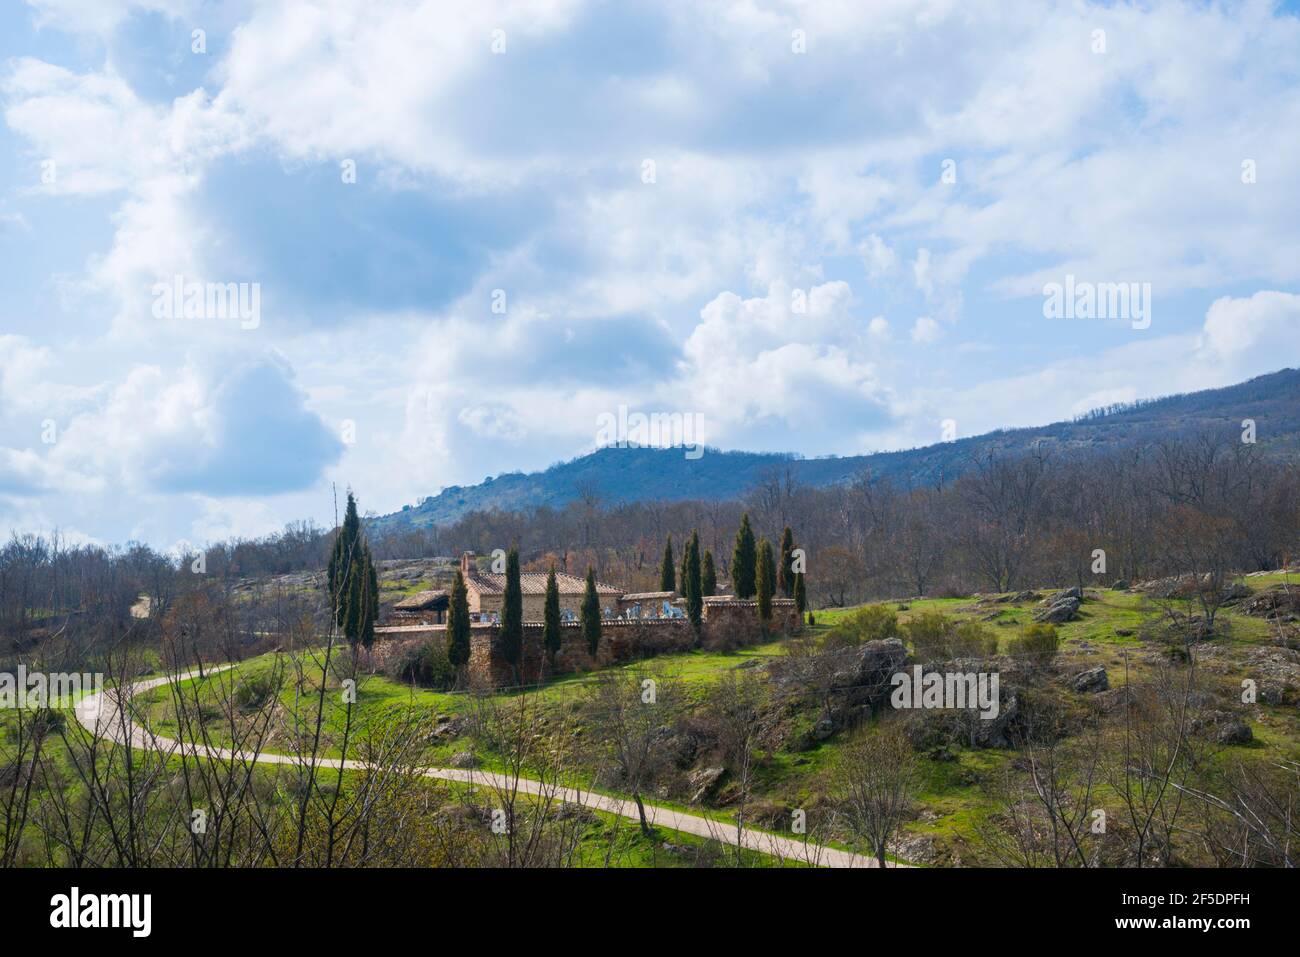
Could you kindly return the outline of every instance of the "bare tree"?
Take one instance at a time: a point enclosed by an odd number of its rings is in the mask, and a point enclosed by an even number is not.
[[[676,683],[661,672],[644,669],[611,669],[599,673],[592,685],[588,709],[596,715],[594,732],[603,750],[603,755],[617,774],[622,788],[630,793],[637,807],[641,832],[647,836],[652,833],[646,814],[642,795],[661,759],[656,747],[672,720]]]
[[[886,722],[875,728],[863,728],[844,748],[837,771],[840,801],[849,830],[857,840],[868,846],[875,855],[879,866],[885,867],[888,843],[910,811],[916,773],[916,761],[910,742],[897,722]]]

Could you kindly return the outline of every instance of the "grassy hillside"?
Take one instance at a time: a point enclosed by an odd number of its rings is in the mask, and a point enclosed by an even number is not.
[[[763,728],[749,792],[742,805],[748,826],[787,832],[794,810],[803,809],[820,821],[819,841],[843,847],[850,837],[834,816],[836,766],[854,729],[838,724],[826,732],[819,724],[824,715],[814,699],[782,692],[771,666],[833,635],[858,609],[822,609],[809,636],[728,653],[701,651],[621,666],[614,671],[653,676],[672,690],[686,729],[702,742],[689,765],[667,772],[647,797],[659,804],[684,807],[733,823],[742,804],[734,769],[710,750],[711,719],[722,688],[739,676],[751,676],[761,690]],[[1245,613],[1239,604],[1223,610],[1220,637],[1195,646],[1205,694],[1246,720],[1252,739],[1211,748],[1204,759],[1212,765],[1300,758],[1300,717],[1294,705],[1300,688],[1300,654],[1280,642],[1277,624]],[[1049,669],[1035,678],[1034,694],[1051,696],[1054,706],[1075,717],[1069,734],[1078,734],[1099,701],[1114,702],[1128,685],[1153,678],[1170,655],[1155,626],[1163,610],[1141,591],[1088,590],[1079,619],[1060,625],[1061,650]],[[917,746],[920,771],[914,811],[896,847],[899,856],[934,865],[993,863],[980,833],[999,815],[996,782],[1019,771],[1020,755],[1015,750],[969,746],[960,739]],[[352,729],[354,737],[418,715],[432,730],[420,759],[432,765],[502,768],[507,758],[473,733],[474,716],[485,703],[474,695],[417,689],[374,674],[361,681]],[[560,730],[575,743],[571,773],[584,784],[618,794],[619,785],[590,739],[597,723],[597,675],[566,676],[537,689],[495,695],[496,706],[526,708],[537,728]],[[1006,656],[1042,605],[1007,594],[889,603],[903,624],[930,612],[980,624],[996,637],[998,655]],[[284,655],[268,655],[243,662],[234,673],[191,683],[192,693],[217,701],[232,681],[246,688],[250,705],[260,709],[274,684],[268,678],[284,665]],[[318,649],[303,654],[305,684],[283,686],[274,705],[278,723],[267,750],[297,751],[293,716],[321,685]],[[1283,697],[1241,709],[1231,703],[1241,678],[1282,674]],[[346,720],[335,675],[327,678],[326,751],[336,753]],[[151,724],[164,735],[177,733],[169,694],[156,690],[147,700]],[[1099,665],[1107,670],[1110,690],[1101,696],[1071,690],[1069,677]],[[715,785],[693,795],[695,775],[717,765],[722,771]],[[1254,576],[1242,580],[1254,591],[1281,582],[1281,576]],[[1118,797],[1108,782],[1095,793],[1104,806],[1117,807]],[[1013,657],[999,659],[1004,670],[1017,664]]]

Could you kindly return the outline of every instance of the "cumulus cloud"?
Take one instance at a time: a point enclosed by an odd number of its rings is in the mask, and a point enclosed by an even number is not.
[[[147,0],[29,0],[35,23],[0,76],[16,188],[0,198],[0,276],[39,274],[38,293],[4,308],[37,332],[0,341],[0,496],[22,497],[28,518],[75,507],[68,489],[121,488],[142,518],[132,533],[214,535],[298,517],[314,480],[354,481],[379,509],[505,468],[537,467],[589,447],[597,414],[627,406],[704,413],[708,441],[725,445],[846,452],[933,440],[933,423],[960,409],[961,432],[1068,415],[1089,403],[1218,385],[1295,362],[1296,284],[1300,282],[1300,158],[1297,18],[1269,4],[1008,4],[1000,0],[884,0],[878,3],[727,2],[710,6],[490,0],[455,12],[437,1],[260,3],[224,8],[210,58],[144,81],[113,66],[160,56],[157,30],[183,36],[195,7]],[[1040,290],[1069,272],[1084,280],[1151,282],[1158,306],[1149,337],[1040,324]],[[246,342],[211,324],[160,324],[148,315],[151,284],[177,274],[199,281],[263,280],[269,319]],[[70,229],[93,245],[79,271],[50,253]],[[343,417],[359,421],[360,442],[340,450],[333,431]],[[34,438],[43,418],[58,420],[61,439],[47,450]],[[75,309],[48,302],[47,288],[77,291]],[[343,159],[357,160],[358,183],[339,182]],[[510,299],[504,316],[487,308],[497,288]],[[791,30],[805,31],[807,54],[790,49]],[[1106,30],[1106,53],[1093,52],[1093,29]]]
[[[1272,364],[1300,361],[1300,295],[1276,291],[1261,291],[1247,298],[1223,297],[1214,301],[1207,312],[1198,350],[1205,358],[1223,363],[1233,369],[1265,368]]]
[[[24,450],[11,456],[10,469],[15,475],[40,476],[43,488],[29,481],[25,494],[73,489],[122,490],[133,493],[198,493],[213,496],[275,494],[308,487],[340,455],[340,439],[307,407],[286,363],[273,358],[224,356],[187,364],[173,374],[155,366],[136,366],[100,406],[73,417],[61,430],[38,466]]]
[[[888,392],[879,379],[851,310],[852,292],[847,283],[836,281],[799,291],[779,282],[772,285],[765,296],[745,299],[729,291],[716,296],[700,313],[701,321],[686,339],[679,389],[693,408],[703,411],[714,435],[740,436],[749,428],[776,420],[822,439],[845,425],[856,432],[884,424],[890,417]]]

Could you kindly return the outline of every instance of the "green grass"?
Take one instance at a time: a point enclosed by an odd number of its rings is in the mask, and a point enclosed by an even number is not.
[[[906,827],[910,833],[933,836],[942,849],[957,850],[968,864],[977,829],[994,809],[981,784],[1008,767],[1012,753],[955,747],[951,762],[920,756],[922,783],[916,801],[921,816]],[[1126,657],[1131,681],[1149,671],[1142,634],[1142,623],[1160,615],[1162,609],[1140,593],[1091,588],[1078,620],[1060,626],[1062,672],[1100,664],[1107,666],[1112,688],[1123,683]],[[755,773],[754,803],[788,809],[818,807],[832,791],[831,775],[842,748],[842,734],[803,750],[780,748],[761,755]],[[701,697],[730,671],[748,663],[769,661],[786,653],[786,643],[778,641],[727,654],[697,651],[617,666],[618,670],[652,669],[674,677],[688,701]],[[430,716],[467,715],[473,703],[467,695],[412,688],[381,676],[370,676],[359,684],[358,712],[365,721],[385,721],[414,708]],[[915,600],[897,613],[903,622],[922,612],[939,612],[960,619],[992,618],[984,622],[1004,652],[1040,607],[1035,601],[1019,605],[993,602],[988,594],[982,600],[970,597]],[[1261,705],[1252,714],[1255,745],[1225,749],[1219,759],[1265,760],[1280,753],[1296,755],[1300,734],[1300,717],[1291,709]],[[1227,608],[1220,612],[1231,636],[1213,642],[1228,654],[1226,680],[1244,669],[1243,653],[1271,641],[1270,625]],[[566,718],[581,703],[594,676],[574,675],[558,678],[531,693],[544,718]],[[662,848],[640,838],[634,825],[627,828],[626,862],[661,862]],[[430,744],[422,757],[433,765],[445,765],[456,752],[471,749],[467,736]],[[172,731],[166,689],[151,693],[150,718],[161,733]],[[710,816],[720,822],[735,822],[734,807],[700,809],[655,796],[649,799],[655,804]],[[819,609],[813,635],[825,634],[857,608]],[[339,736],[342,712],[333,681],[327,689],[327,728],[331,737]],[[236,674],[243,679],[255,677],[272,669],[274,657],[266,656],[241,663]],[[1284,579],[1281,575],[1244,579],[1256,591]],[[499,755],[478,751],[484,769],[499,769]],[[801,711],[790,720],[810,724],[815,716]],[[293,706],[291,690],[279,696],[282,707]],[[507,701],[520,693],[504,692],[497,697]],[[844,846],[833,834],[825,844]],[[671,843],[692,844],[687,837]],[[1038,590],[1049,596],[1055,589]]]

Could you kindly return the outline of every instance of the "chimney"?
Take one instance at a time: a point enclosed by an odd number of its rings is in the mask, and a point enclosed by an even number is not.
[[[463,552],[461,558],[460,566],[462,574],[467,581],[471,575],[471,570],[475,568],[475,552]]]

